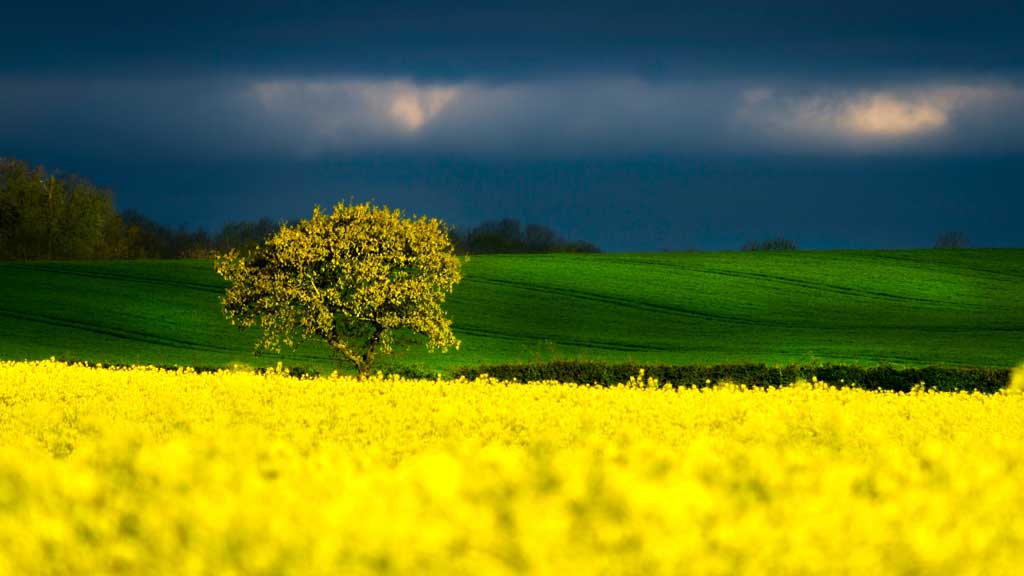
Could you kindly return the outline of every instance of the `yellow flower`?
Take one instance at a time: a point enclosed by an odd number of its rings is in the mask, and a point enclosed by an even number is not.
[[[372,376],[364,381],[336,374],[326,378],[293,379],[283,371],[168,372],[152,368],[100,369],[46,362],[0,364],[0,574],[408,573],[427,574],[597,573],[706,574],[878,573],[1011,574],[1024,562],[1024,493],[1019,488],[1024,481],[1024,394],[904,394],[810,385],[763,389],[729,385],[675,389],[644,378],[650,384],[604,388],[551,382],[509,383],[486,377],[473,381]],[[1017,369],[1007,390],[1024,389],[1024,368]]]

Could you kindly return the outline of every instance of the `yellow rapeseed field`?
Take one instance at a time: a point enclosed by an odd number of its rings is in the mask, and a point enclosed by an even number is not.
[[[299,380],[280,374],[166,372],[144,368],[111,370],[45,363],[0,363],[0,574],[519,574],[1013,574],[1024,564],[1024,394],[879,393],[809,384],[765,390],[726,386],[677,390],[639,383],[606,389],[552,383],[512,384],[492,380],[458,381],[328,378]]]

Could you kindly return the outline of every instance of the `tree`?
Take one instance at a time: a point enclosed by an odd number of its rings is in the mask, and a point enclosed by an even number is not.
[[[362,378],[369,374],[376,355],[390,353],[396,331],[407,331],[425,336],[429,350],[446,350],[460,345],[441,306],[461,278],[460,266],[443,223],[435,219],[403,217],[402,212],[365,204],[349,205],[338,203],[330,215],[315,207],[312,217],[283,227],[246,257],[233,250],[216,259],[216,270],[231,283],[222,301],[225,315],[232,323],[243,328],[260,325],[263,337],[257,342],[256,352],[294,346],[294,337],[325,341],[336,354],[353,365]]]
[[[600,252],[599,248],[592,243],[581,241],[567,241],[554,230],[546,226],[538,224],[528,224],[524,230],[519,220],[509,218],[487,221],[465,232],[452,228],[448,231],[457,253],[466,254],[531,253],[557,253],[561,252],[594,253]]]
[[[214,241],[215,249],[224,252],[234,249],[244,253],[260,244],[277,231],[279,226],[267,218],[262,218],[257,222],[242,221],[225,224]]]
[[[21,160],[0,158],[0,259],[76,259],[121,257],[126,255],[126,239],[121,226],[121,220],[115,209],[110,191],[98,188],[85,179],[72,175],[59,176],[45,171],[43,167],[31,168]]]
[[[505,218],[500,220],[485,222],[468,232],[467,243],[471,251],[478,254],[511,253],[526,252],[520,223],[517,219]]]
[[[546,253],[555,251],[558,247],[563,246],[566,242],[553,230],[545,226],[537,224],[529,224],[526,228],[524,236],[524,240],[526,251],[532,253]]]
[[[776,238],[762,241],[751,241],[744,244],[741,249],[743,251],[794,251],[798,249],[797,244],[793,241],[780,236]]]
[[[969,244],[967,236],[963,232],[949,231],[939,235],[934,246],[937,249],[960,249],[967,248]]]

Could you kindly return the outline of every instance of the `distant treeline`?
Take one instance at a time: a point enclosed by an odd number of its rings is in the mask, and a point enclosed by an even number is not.
[[[464,254],[538,253],[597,253],[601,250],[590,242],[575,240],[566,240],[551,228],[537,224],[528,224],[524,227],[517,219],[505,219],[488,221],[466,231],[453,228],[449,232],[457,253]]]
[[[744,244],[741,249],[743,251],[792,251],[799,250],[796,242],[783,237],[779,237],[761,241],[751,241]],[[955,231],[948,231],[940,234],[937,239],[934,245],[934,249],[962,249],[970,247],[970,243],[967,237],[963,232]]]
[[[203,230],[187,231],[184,227],[172,229],[161,225],[134,211],[120,213],[115,209],[111,191],[97,187],[79,176],[49,174],[41,167],[30,168],[25,162],[0,157],[0,260],[57,260],[200,257],[234,248],[244,249],[259,242],[279,227],[269,220],[228,224],[219,233],[212,235]]]
[[[159,224],[134,211],[126,211],[121,215],[130,233],[138,253],[128,257],[169,259],[178,258],[204,258],[234,249],[241,251],[246,251],[259,244],[280,228],[280,223],[274,222],[267,218],[263,218],[255,222],[243,221],[226,224],[220,231],[212,235],[203,229],[189,231],[182,227],[172,229]]]
[[[235,249],[244,251],[262,242],[280,228],[281,223],[265,218],[255,222],[245,221],[227,224],[218,232],[212,234],[203,229],[169,228],[135,211],[120,212],[115,208],[112,193],[76,176],[47,173],[43,167],[32,168],[20,160],[0,158],[0,260],[59,260],[151,258],[162,259],[207,257],[213,254]],[[485,223],[465,231],[452,228],[450,234],[457,253],[464,254],[575,252],[598,252],[599,248],[587,242],[566,240],[550,228],[535,224],[521,225],[518,220],[505,219]]]
[[[57,177],[47,173],[40,167],[30,169],[25,163],[10,159],[0,159],[0,258],[8,260],[53,259],[83,259],[124,257],[128,251],[128,237],[122,221],[114,207],[110,192],[97,188],[87,181],[75,176]]]
[[[797,245],[794,241],[781,237],[760,241],[751,241],[744,244],[741,249],[743,251],[795,251],[799,249]]]

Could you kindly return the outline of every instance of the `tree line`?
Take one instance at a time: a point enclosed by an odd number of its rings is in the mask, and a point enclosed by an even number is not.
[[[43,260],[204,258],[234,250],[247,252],[268,238],[288,222],[266,219],[228,223],[217,232],[167,227],[134,210],[121,212],[116,209],[112,192],[78,176],[47,172],[42,166],[32,167],[22,161],[11,158],[0,158],[0,260]],[[517,219],[501,219],[463,230],[452,227],[447,232],[458,254],[580,252],[599,252],[598,247],[588,242],[567,240],[550,228],[537,224],[522,225]]]
[[[524,227],[520,221],[515,219],[506,218],[486,222],[464,231],[454,228],[449,229],[449,235],[457,253],[462,254],[538,253],[600,253],[599,247],[589,242],[576,240],[567,240],[551,228],[538,224],[528,224]]]
[[[112,193],[78,176],[49,173],[41,166],[31,167],[18,159],[0,158],[0,260],[152,259],[201,258],[232,250],[247,251],[265,240],[287,222],[277,222],[267,219],[229,223],[216,232],[167,227],[135,211],[119,212],[115,207]],[[504,218],[464,229],[449,227],[448,234],[457,254],[544,253],[600,253],[598,246],[587,241],[568,240],[548,226]],[[749,242],[742,246],[742,251],[789,251],[799,249],[791,239],[779,238]],[[944,232],[933,245],[940,249],[966,248],[971,244],[962,232]]]
[[[240,222],[225,225],[220,232],[212,235],[204,230],[189,231],[182,227],[174,229],[162,225],[135,211],[119,212],[115,207],[112,193],[78,176],[49,173],[41,166],[32,168],[18,159],[0,158],[0,260],[64,260],[205,257],[215,252],[247,248],[261,242],[280,226],[265,218],[256,222]]]
[[[11,260],[116,258],[125,256],[128,249],[126,232],[121,219],[114,207],[110,192],[97,188],[86,180],[75,176],[58,176],[46,173],[42,167],[30,168],[24,163],[14,159],[0,159],[0,258]]]
[[[780,237],[759,241],[750,241],[746,243],[741,247],[741,251],[747,252],[754,251],[795,251],[799,249],[796,242],[786,238]]]

